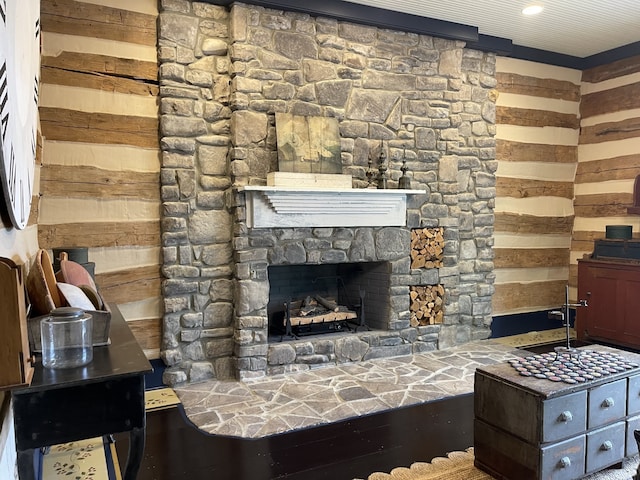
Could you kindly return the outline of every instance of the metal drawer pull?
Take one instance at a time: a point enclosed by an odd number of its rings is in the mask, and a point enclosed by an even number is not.
[[[600,448],[600,450],[607,451],[611,450],[613,447],[613,445],[611,441],[608,440],[604,442],[603,443]]]
[[[601,407],[606,408],[613,407],[615,402],[614,403],[614,399],[612,397],[608,397],[602,402]]]
[[[566,457],[562,457],[559,462],[559,467],[562,468],[567,468],[571,466],[571,461],[569,457],[565,456]]]
[[[572,421],[573,417],[571,412],[569,411],[565,411],[561,413],[559,417],[559,421],[564,422],[568,422]]]

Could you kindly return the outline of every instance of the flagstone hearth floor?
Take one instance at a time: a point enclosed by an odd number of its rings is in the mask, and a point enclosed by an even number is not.
[[[386,358],[313,369],[306,371],[241,382],[213,380],[175,388],[189,419],[202,430],[211,434],[256,438],[298,429],[329,423],[382,411],[472,392],[475,367],[508,360],[519,354],[514,346],[492,340],[481,340],[448,349],[402,357]]]

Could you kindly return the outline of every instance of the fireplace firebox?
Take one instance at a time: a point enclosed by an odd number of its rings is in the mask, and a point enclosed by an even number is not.
[[[389,262],[363,262],[358,263],[323,264],[319,265],[285,265],[269,266],[268,271],[270,292],[267,310],[269,321],[270,342],[297,339],[304,336],[326,333],[369,331],[373,329],[388,330],[390,277],[391,269]]]

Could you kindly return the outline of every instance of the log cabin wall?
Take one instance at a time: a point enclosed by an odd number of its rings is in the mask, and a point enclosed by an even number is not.
[[[496,182],[495,257],[496,290],[493,300],[493,316],[541,311],[557,307],[563,303],[568,276],[569,256],[573,223],[573,183],[578,157],[580,82],[581,71],[504,57],[498,57],[496,64],[499,95],[497,101],[496,157],[499,163]]]
[[[118,304],[148,357],[158,358],[161,332],[162,303],[160,288],[161,281],[160,220],[157,53],[157,2],[153,0],[137,0],[133,2],[54,0],[41,0],[42,56],[40,99],[40,118],[43,137],[43,156],[40,169],[40,188],[38,228],[40,248],[89,246],[89,261],[95,262],[96,283],[106,301]]]
[[[640,55],[586,70],[582,73],[581,132],[579,142],[579,159],[575,182],[575,224],[571,247],[571,264],[570,283],[574,299],[577,294],[577,259],[593,251],[593,239],[605,238],[605,225],[632,225],[634,238],[640,238],[640,216],[627,214],[627,208],[633,204],[634,179],[640,172]]]
[[[41,247],[45,248],[80,245],[89,247],[90,260],[96,262],[97,281],[106,298],[120,305],[149,356],[157,358],[161,336],[160,251],[159,149],[157,135],[157,97],[156,32],[157,3],[152,0],[129,2],[42,0],[43,52],[41,119],[43,132],[42,187],[32,207],[32,219],[38,217]],[[633,123],[637,84],[638,57],[584,72],[582,125],[585,129],[578,146],[576,85],[580,85],[580,71],[520,60],[498,57],[497,181],[495,252],[496,292],[493,299],[494,315],[538,311],[557,306],[562,299],[562,287],[569,280],[575,298],[576,259],[592,249],[592,239],[604,235],[604,225],[618,223],[633,224],[636,237],[640,228],[637,217],[627,216],[623,203],[630,203],[634,176],[639,173],[636,135],[622,123]],[[603,136],[593,129],[617,122],[625,131]],[[572,198],[575,167],[575,233],[571,234],[574,210],[566,201]],[[598,105],[617,110],[597,112]]]

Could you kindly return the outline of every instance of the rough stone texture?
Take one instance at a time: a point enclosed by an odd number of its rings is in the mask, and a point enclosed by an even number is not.
[[[335,350],[339,362],[357,361],[362,359],[369,349],[369,344],[359,338],[350,336],[340,339],[335,342]]]
[[[164,379],[169,385],[230,376],[246,379],[333,364],[444,348],[489,336],[494,277],[492,247],[495,195],[495,55],[465,48],[464,43],[277,11],[238,3],[226,7],[187,1],[162,2],[159,23],[163,220],[164,326],[161,356],[168,366]],[[377,163],[382,145],[388,161],[388,188],[396,188],[403,159],[407,165],[412,187],[426,193],[408,198],[407,227],[248,229],[244,194],[238,187],[265,184],[267,173],[277,169],[275,112],[334,117],[339,123],[344,173],[352,175],[355,187],[367,187],[369,161]],[[269,265],[278,265],[389,261],[391,287],[388,317],[377,320],[375,331],[314,336],[290,342],[270,342],[268,333]],[[444,324],[413,328],[409,326],[408,301],[409,285],[445,285]],[[445,227],[445,263],[441,269],[411,270],[409,258],[410,228]]]
[[[296,356],[296,352],[292,345],[288,344],[284,344],[276,345],[270,349],[268,354],[267,359],[269,365],[286,365],[294,363]]]

